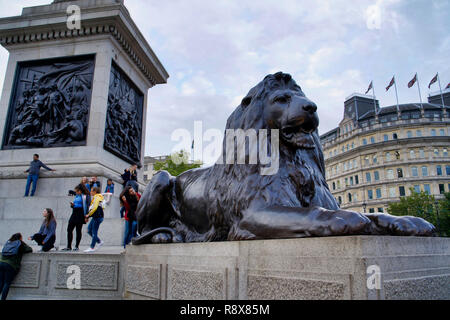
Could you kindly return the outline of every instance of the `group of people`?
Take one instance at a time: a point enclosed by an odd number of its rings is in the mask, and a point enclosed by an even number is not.
[[[108,179],[103,194],[101,192],[101,183],[95,175],[90,179],[83,177],[80,182],[74,189],[69,191],[69,195],[74,197],[70,204],[72,212],[68,222],[67,233],[67,246],[61,251],[80,251],[79,247],[82,237],[82,231],[83,225],[88,223],[87,232],[92,238],[89,248],[84,251],[88,253],[98,250],[104,243],[98,236],[100,226],[104,219],[105,195],[113,196],[114,192],[114,183],[112,179]],[[138,191],[137,174],[137,165],[133,164],[130,168],[125,169],[121,176],[123,180],[123,190],[120,195],[120,217],[125,220],[125,225],[123,239],[123,247],[125,248],[137,234],[137,225],[136,212],[141,195]],[[24,242],[20,233],[13,234],[3,248],[0,258],[0,292],[2,300],[6,299],[11,284],[14,278],[19,271],[23,254],[33,252],[32,248]],[[51,208],[45,208],[42,214],[44,219],[38,232],[27,239],[35,242],[41,247],[40,251],[47,252],[55,248],[56,236],[57,223],[54,212]],[[50,171],[56,171],[43,164],[39,159],[39,155],[35,154],[29,168],[26,172],[29,173],[25,196],[29,195],[30,184],[34,183],[30,196],[34,196],[41,166]],[[76,233],[75,246],[72,247],[74,229]]]
[[[69,195],[74,196],[74,198],[70,205],[72,209],[72,213],[69,219],[67,230],[67,246],[61,251],[79,251],[79,247],[82,237],[82,229],[84,224],[91,220],[88,226],[88,233],[92,238],[90,247],[84,252],[95,252],[103,243],[98,236],[98,232],[101,224],[104,218],[105,199],[104,195],[113,196],[115,186],[112,179],[108,179],[103,195],[101,192],[101,183],[96,175],[90,179],[83,177],[80,182],[74,189],[69,191]],[[123,190],[119,196],[120,202],[120,217],[125,220],[123,243],[124,248],[130,243],[132,238],[137,236],[137,226],[136,211],[141,195],[138,191],[139,186],[137,182],[137,165],[133,164],[130,168],[125,169],[121,177],[123,180]],[[47,252],[54,248],[54,244],[56,240],[56,220],[52,209],[48,208],[43,211],[44,221],[38,233],[27,239],[35,241],[40,246],[42,246],[42,251]],[[39,160],[39,155],[34,155],[34,158],[26,172],[37,176],[36,182],[39,176],[39,172],[41,167],[54,171],[48,167]],[[75,247],[72,248],[74,229],[76,232]],[[33,196],[37,185],[33,183],[32,197]],[[27,195],[29,187],[28,181],[35,181],[29,178],[27,181]]]

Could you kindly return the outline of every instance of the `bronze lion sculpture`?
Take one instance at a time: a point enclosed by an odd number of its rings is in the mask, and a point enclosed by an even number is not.
[[[258,144],[267,143],[268,154],[273,155],[277,150],[267,142],[272,139],[274,132],[278,132],[278,169],[274,174],[262,175],[261,168],[265,166],[258,161],[250,164],[250,142],[244,141],[246,163],[242,164],[225,162],[226,152],[238,150],[238,142],[224,138],[222,158],[211,167],[191,170],[173,178],[167,171],[159,171],[146,187],[137,209],[138,230],[139,236],[133,239],[133,244],[173,242],[194,242],[259,239],[272,239],[317,236],[369,235],[432,236],[435,232],[434,226],[421,218],[406,216],[399,217],[386,214],[363,214],[356,212],[341,210],[336,200],[331,193],[325,180],[324,160],[317,129],[319,124],[316,105],[308,99],[290,75],[279,72],[268,76],[250,91],[229,118],[226,126],[226,130],[251,129],[268,133],[266,140],[258,140]],[[235,152],[232,160],[238,160]]]

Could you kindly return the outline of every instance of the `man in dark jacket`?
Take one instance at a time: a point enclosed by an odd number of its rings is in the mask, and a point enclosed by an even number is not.
[[[23,254],[32,252],[32,248],[30,247],[22,241],[22,237],[20,233],[17,233],[10,238],[9,242],[19,242],[20,240],[20,245],[17,254],[5,256],[2,254],[0,257],[0,286],[1,300],[6,300],[9,290],[10,286],[20,269]]]
[[[31,161],[29,169],[24,172],[29,174],[28,175],[25,193],[25,197],[28,197],[31,183],[33,183],[33,186],[31,192],[31,197],[33,197],[35,193],[37,185],[37,182],[39,178],[40,168],[42,167],[50,171],[57,171],[48,167],[43,163],[39,160],[39,156],[38,154],[34,154],[33,159],[33,161]]]

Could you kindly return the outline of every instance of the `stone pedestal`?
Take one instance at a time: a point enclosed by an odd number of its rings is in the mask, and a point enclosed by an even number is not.
[[[125,289],[124,298],[129,299],[245,299],[340,299],[381,300],[404,299],[450,299],[450,238],[393,237],[389,236],[353,236],[317,238],[209,243],[172,244],[133,246],[127,248],[125,259]],[[377,270],[381,276],[377,279]]]
[[[119,215],[120,174],[133,162],[142,163],[144,155],[147,93],[152,86],[166,82],[168,74],[132,20],[122,0],[79,0],[75,1],[56,1],[48,5],[24,8],[21,16],[0,19],[0,43],[10,52],[0,104],[0,180],[0,243],[4,243],[13,232],[22,232],[25,237],[37,231],[42,220],[41,211],[47,207],[54,209],[58,223],[57,244],[65,242],[65,230],[70,212],[68,190],[73,189],[83,176],[97,175],[102,183],[102,193],[109,177],[115,181],[115,195],[110,203],[101,230],[108,245],[119,245],[122,234],[122,222]],[[86,94],[84,106],[87,106],[85,136],[80,141],[47,143],[42,146],[23,145],[11,143],[11,127],[16,127],[28,117],[15,117],[21,108],[17,90],[46,89],[49,96],[56,92],[49,84],[49,78],[58,86],[57,90],[66,98],[67,116],[75,117],[80,104],[69,102],[79,85]],[[120,111],[114,110],[119,117],[129,115],[122,110],[133,111],[133,107],[140,108],[134,129],[140,136],[140,145],[131,156],[108,148],[108,134],[118,135],[118,131],[110,129],[111,101],[120,99]],[[42,169],[35,199],[23,198],[26,176],[23,172],[27,169],[34,153],[39,154],[42,161],[58,171],[49,173]],[[80,72],[71,81],[63,74],[51,73],[62,64],[69,64],[86,56],[93,61],[93,73]],[[68,5],[77,5],[81,13],[81,29],[68,29]],[[42,66],[50,63],[52,70],[46,74]],[[141,172],[137,178],[142,183],[143,177]],[[39,98],[34,96],[30,101],[35,101]],[[29,103],[35,107],[37,102]],[[19,72],[26,67],[26,72]]]

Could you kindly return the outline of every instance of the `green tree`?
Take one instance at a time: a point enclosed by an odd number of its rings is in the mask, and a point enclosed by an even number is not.
[[[401,197],[400,202],[390,203],[388,206],[388,213],[397,216],[414,216],[422,218],[433,224],[435,227],[439,227],[440,235],[445,236],[450,236],[450,193],[445,194],[445,196],[443,200],[436,201],[435,197],[423,191],[419,193],[415,192],[413,188],[410,188],[411,195],[406,197]]]
[[[186,171],[192,169],[201,167],[202,163],[200,162],[189,163],[189,154],[186,150],[182,150],[172,154],[167,160],[163,161],[159,161],[154,164],[154,169],[157,171],[161,170],[165,170],[169,172],[173,176],[177,176]]]

